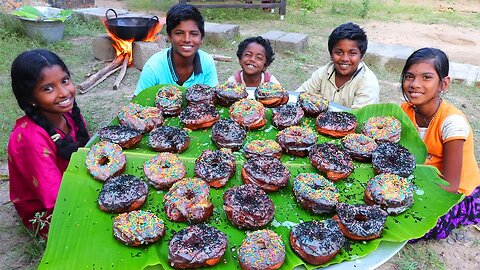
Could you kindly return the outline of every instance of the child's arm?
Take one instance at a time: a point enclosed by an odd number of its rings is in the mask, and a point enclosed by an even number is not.
[[[460,184],[462,167],[463,159],[463,152],[464,140],[460,139],[456,139],[444,143],[443,148],[443,158],[442,165],[443,179],[449,182],[450,186],[440,186],[444,189],[449,192],[454,193],[458,192],[458,189]]]

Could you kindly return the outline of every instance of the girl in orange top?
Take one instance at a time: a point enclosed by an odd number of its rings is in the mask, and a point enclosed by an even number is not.
[[[415,125],[420,136],[426,145],[428,150],[426,164],[437,167],[441,173],[442,178],[448,182],[450,186],[440,186],[451,193],[462,193],[466,195],[465,199],[454,207],[438,220],[436,226],[421,239],[443,239],[454,229],[460,226],[480,223],[480,172],[474,155],[473,132],[464,114],[451,104],[442,99],[442,95],[447,91],[450,82],[449,71],[449,60],[443,51],[433,48],[423,48],[414,52],[407,60],[401,78],[403,95],[407,102],[402,104],[402,108]]]

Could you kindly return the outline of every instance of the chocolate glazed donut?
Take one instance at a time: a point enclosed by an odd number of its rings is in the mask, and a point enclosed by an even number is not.
[[[337,222],[344,235],[349,238],[355,240],[368,240],[375,239],[379,237],[386,221],[388,213],[380,208],[378,205],[366,205],[360,204],[352,205],[343,203],[337,204],[337,215],[333,216],[333,220]]]
[[[126,126],[120,126],[109,126],[101,128],[98,132],[101,141],[108,141],[119,145],[124,149],[132,148],[137,145],[142,138],[143,134],[140,132],[130,127]]]
[[[218,263],[224,255],[226,249],[228,244],[228,240],[226,234],[211,226],[206,224],[199,224],[186,227],[174,235],[170,241],[168,247],[168,261],[170,266],[174,268],[181,269],[191,268],[208,267],[212,266]]]
[[[187,128],[194,130],[207,128],[211,126],[220,119],[220,115],[214,105],[209,104],[205,103],[204,104],[200,103],[201,104],[192,105],[194,104],[188,106],[180,113],[179,118],[182,124]]]
[[[251,184],[244,185],[233,187],[229,189],[225,192],[223,197],[224,201],[223,207],[227,217],[232,223],[232,224],[241,229],[258,229],[268,224],[273,219],[275,208],[273,202],[264,191]]]
[[[221,119],[213,125],[211,133],[211,137],[212,141],[216,144],[218,148],[228,148],[234,151],[239,150],[242,146],[244,140],[246,136],[246,131],[237,123],[230,119]]]
[[[198,157],[195,163],[194,172],[195,176],[200,178],[206,182],[211,186],[217,188],[224,186],[230,177],[234,176],[236,169],[236,165],[235,158],[228,149],[214,150],[207,149]]]
[[[316,119],[316,128],[319,133],[330,136],[334,138],[340,138],[346,136],[347,134],[354,133],[358,123],[356,118],[353,114],[346,112],[340,112],[326,111],[318,115]]]
[[[338,181],[346,178],[352,173],[354,169],[352,160],[350,156],[346,151],[340,150],[338,146],[332,143],[320,143],[322,144],[317,144],[310,149],[309,156],[310,161],[313,166],[326,174],[327,178],[333,181]]]
[[[279,159],[272,157],[254,157],[247,160],[244,164],[241,172],[243,181],[246,184],[253,184],[257,186],[267,192],[277,191],[280,187],[285,187],[288,182],[290,178],[290,173],[287,167],[284,166]]]
[[[372,154],[372,162],[373,168],[376,174],[389,173],[395,174],[403,177],[407,177],[412,174],[416,166],[416,162],[415,158],[408,149],[396,143],[386,142],[380,144],[377,148]]]
[[[333,259],[339,252],[341,248],[345,243],[345,238],[336,222],[331,219],[328,219],[324,221],[310,221],[299,224],[293,227],[290,233],[290,243],[293,251],[303,260],[308,263],[315,265],[323,264]]]
[[[161,152],[181,153],[187,149],[190,143],[190,138],[188,134],[185,130],[176,127],[168,126],[162,126],[156,128],[150,132],[148,140],[148,146],[152,148],[154,151]]]
[[[121,176],[114,177],[108,180],[103,186],[98,198],[98,202],[99,208],[103,211],[111,213],[120,213],[135,210],[141,207],[147,198],[148,190],[148,186],[146,183],[135,176],[131,175],[119,175]]]
[[[206,85],[202,84],[196,84],[186,89],[185,97],[188,105],[192,104],[190,105],[205,103],[213,105],[215,104],[216,90],[216,89]]]
[[[277,133],[276,140],[281,147],[285,153],[297,156],[303,157],[307,156],[310,149],[316,142],[318,138],[317,134],[313,130],[306,126],[302,127],[298,126],[290,126],[281,131]]]
[[[294,104],[285,104],[271,110],[273,113],[272,122],[275,127],[280,130],[284,129],[287,127],[297,125],[300,123],[304,115],[304,111],[298,106]]]

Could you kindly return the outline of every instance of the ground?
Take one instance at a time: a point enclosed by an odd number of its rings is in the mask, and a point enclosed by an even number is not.
[[[432,25],[409,22],[371,22],[363,26],[368,34],[369,40],[379,43],[404,45],[416,48],[428,46],[440,48],[445,51],[453,62],[480,65],[480,31],[476,29],[443,25]],[[23,243],[27,243],[30,238],[21,228],[14,209],[8,198],[8,186],[6,164],[0,164],[0,202],[1,206],[0,217],[1,222],[0,229],[0,269],[32,269],[36,267],[36,263],[29,263],[28,255],[29,250],[24,247]],[[439,255],[437,259],[448,269],[477,269],[479,264],[479,255],[480,231],[471,226],[457,230],[445,240],[437,241],[422,242],[412,245],[407,245],[404,252],[413,252],[417,249],[425,249]],[[79,97],[79,103],[96,102],[103,105],[102,110],[108,111],[119,102],[128,99],[132,89],[123,87],[116,91],[109,91],[108,98],[102,91],[93,91]],[[409,0],[401,2],[412,2],[423,5],[433,5],[441,12],[448,12],[449,8],[464,12],[480,12],[480,1],[427,1]],[[96,6],[122,8],[123,1],[97,1]],[[381,266],[380,269],[396,269],[396,265],[403,259],[401,254],[393,258],[395,264],[391,261]],[[398,102],[398,96],[384,91],[381,98],[382,102],[391,101]],[[131,88],[136,82],[122,82]],[[381,86],[390,82],[381,81]],[[105,98],[108,102],[100,102]],[[35,251],[31,251],[32,255],[35,256]],[[414,265],[411,269],[417,268]]]

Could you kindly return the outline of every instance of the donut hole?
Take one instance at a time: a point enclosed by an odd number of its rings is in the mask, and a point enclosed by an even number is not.
[[[104,155],[103,155],[98,159],[98,163],[102,166],[104,166],[110,163],[110,158],[108,156]]]
[[[313,184],[312,188],[316,190],[322,190],[326,188],[326,187],[323,182],[319,179],[315,179],[313,182]]]
[[[195,193],[191,190],[187,190],[185,194],[185,198],[188,200],[196,199],[195,198]]]
[[[259,249],[263,250],[268,249],[267,245],[263,239],[259,239],[256,243],[256,245]]]
[[[366,222],[368,219],[365,215],[361,214],[357,214],[354,216],[354,220],[357,221],[362,222]]]
[[[163,164],[161,166],[162,169],[167,169],[172,167],[173,165],[169,162],[168,161]]]

